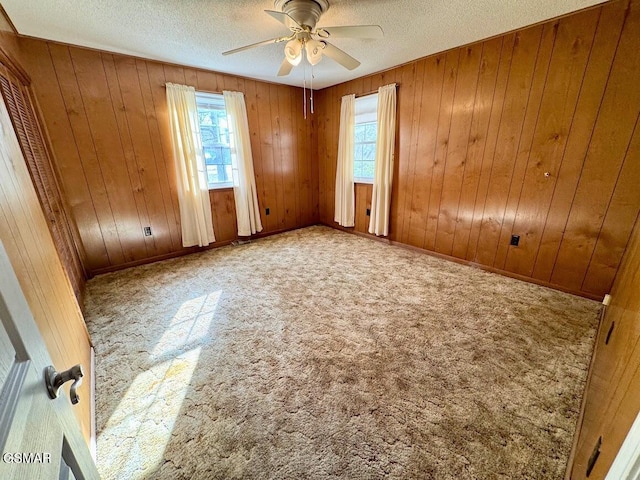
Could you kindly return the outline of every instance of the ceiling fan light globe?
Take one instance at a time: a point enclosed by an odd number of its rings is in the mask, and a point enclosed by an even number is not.
[[[294,58],[287,57],[287,60],[291,65],[296,66],[300,64],[302,58],[300,54],[298,57],[294,57]]]
[[[310,40],[305,43],[306,56],[308,61],[311,65],[315,65],[321,61],[322,57],[324,44],[317,40]]]
[[[302,55],[302,46],[301,42],[295,39],[288,42],[285,46],[285,56],[288,62],[292,65],[296,66],[301,63]]]

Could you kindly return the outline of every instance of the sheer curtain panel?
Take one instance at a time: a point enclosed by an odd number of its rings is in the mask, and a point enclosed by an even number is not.
[[[238,236],[249,236],[262,230],[262,226],[255,179],[246,106],[243,93],[239,92],[223,91],[225,104],[229,125],[233,171],[234,193],[238,232]]]
[[[200,134],[195,92],[194,87],[167,83],[166,90],[174,163],[176,175],[182,233],[182,243],[185,248],[193,245],[204,246],[215,241],[213,228],[208,186]]]
[[[354,153],[355,131],[355,95],[351,94],[342,97],[341,108],[337,162],[335,193],[335,207],[334,220],[340,225],[346,227],[351,227],[355,226],[354,203]]]
[[[387,236],[389,229],[389,218],[391,198],[391,190],[393,177],[394,155],[396,124],[396,83],[378,88],[378,95],[377,120],[378,127],[376,147],[375,165],[369,233]]]

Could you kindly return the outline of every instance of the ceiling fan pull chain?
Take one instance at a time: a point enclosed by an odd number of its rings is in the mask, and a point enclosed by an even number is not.
[[[306,90],[306,64],[305,66],[303,62],[303,108],[304,118],[306,121],[307,117],[307,111]]]
[[[314,108],[313,89],[313,80],[314,76],[313,71],[313,65],[311,65],[311,70],[310,89],[310,102],[311,114],[314,114]]]

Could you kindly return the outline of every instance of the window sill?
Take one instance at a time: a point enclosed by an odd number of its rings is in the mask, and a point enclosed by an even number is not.
[[[362,184],[366,184],[373,185],[373,179],[354,178],[354,183]]]
[[[224,185],[212,187],[209,187],[209,192],[220,191],[233,191],[233,185],[228,185],[226,184]]]

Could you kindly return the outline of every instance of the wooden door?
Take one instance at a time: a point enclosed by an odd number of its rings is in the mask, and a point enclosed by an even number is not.
[[[90,479],[99,477],[64,388],[60,390],[61,396],[51,400],[44,379],[45,369],[52,363],[2,243],[0,241],[0,386],[0,453],[0,479],[44,479],[65,478]],[[89,398],[80,398],[86,402]]]

